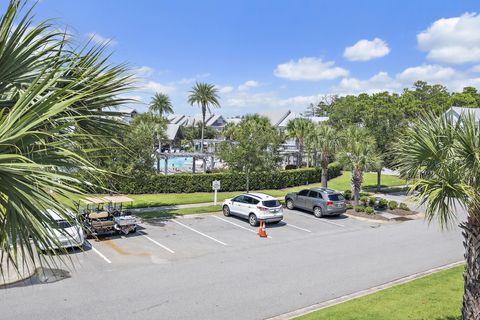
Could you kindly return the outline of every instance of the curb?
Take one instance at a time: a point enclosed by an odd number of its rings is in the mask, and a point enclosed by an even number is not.
[[[320,310],[345,302],[377,292],[386,289],[402,284],[404,284],[440,271],[446,270],[460,265],[465,264],[465,260],[462,260],[420,272],[404,277],[367,289],[359,291],[336,298],[319,303],[299,309],[269,318],[264,319],[267,320],[284,320],[305,315],[312,312]]]

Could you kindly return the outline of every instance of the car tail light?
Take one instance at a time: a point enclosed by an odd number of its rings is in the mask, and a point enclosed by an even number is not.
[[[269,209],[264,207],[258,206],[257,205],[257,209],[259,209],[261,211],[268,211]]]
[[[327,201],[326,204],[328,206],[333,206],[334,204],[334,202],[332,201]]]

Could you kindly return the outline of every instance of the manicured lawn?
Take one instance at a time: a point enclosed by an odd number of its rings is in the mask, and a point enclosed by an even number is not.
[[[397,320],[460,320],[463,290],[463,266],[453,268],[401,285],[397,286],[366,296],[359,298],[296,318],[298,320],[321,320],[325,319],[360,320],[382,319]]]
[[[213,192],[198,192],[200,193],[178,194],[134,194],[126,195],[134,200],[133,207],[138,208],[159,206],[189,204],[198,203],[213,202]],[[350,172],[346,171],[340,176],[333,179],[328,182],[328,187],[336,190],[343,191],[350,188]],[[293,187],[279,190],[257,190],[257,192],[265,193],[275,197],[283,197],[289,192],[296,192],[305,188],[320,187],[320,183],[309,184],[309,185]],[[382,186],[394,186],[405,185],[405,181],[395,176],[390,176],[382,175]],[[371,187],[376,185],[376,173],[366,173],[364,176],[364,188]],[[219,202],[237,195],[242,191],[237,191],[233,192],[218,192],[218,198]],[[65,201],[79,200],[79,197],[74,195]]]
[[[212,206],[199,207],[195,208],[187,208],[175,209],[163,210],[148,212],[134,214],[137,216],[144,219],[148,219],[164,217],[183,215],[196,214],[207,213],[218,212],[222,210],[221,204],[216,206],[212,205]]]

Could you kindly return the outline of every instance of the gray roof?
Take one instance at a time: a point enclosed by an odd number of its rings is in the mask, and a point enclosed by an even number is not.
[[[167,125],[166,134],[168,139],[170,140],[174,140],[176,137],[180,128],[180,125],[170,123],[170,124]]]
[[[477,121],[480,122],[480,108],[468,108],[452,106],[451,108],[446,111],[446,114],[450,114],[457,118],[461,115],[466,115],[470,113],[472,113]]]

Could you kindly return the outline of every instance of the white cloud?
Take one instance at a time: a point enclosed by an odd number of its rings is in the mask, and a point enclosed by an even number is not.
[[[345,48],[344,53],[345,58],[351,61],[366,61],[377,58],[383,57],[389,54],[390,50],[387,43],[383,40],[379,38],[374,38],[372,41],[366,39],[360,40],[352,46]]]
[[[474,66],[470,69],[471,71],[476,73],[480,73],[480,65],[476,65]]]
[[[283,64],[279,64],[274,71],[274,75],[281,78],[292,80],[308,80],[312,81],[317,80],[324,80],[333,79],[344,76],[348,76],[348,70],[338,67],[334,67],[335,62],[331,61],[323,62],[321,58],[309,57],[304,57],[297,61],[291,60],[288,62]]]
[[[417,41],[420,50],[428,52],[427,58],[432,60],[446,63],[457,64],[480,61],[480,15],[473,13],[466,13],[459,17],[447,18],[443,18],[436,21],[426,30],[417,35]]]
[[[260,84],[258,81],[253,80],[249,80],[244,83],[238,86],[238,90],[241,91],[245,91],[250,89],[251,88],[257,87],[261,85]]]
[[[95,43],[101,45],[107,45],[112,46],[117,44],[118,43],[114,40],[110,38],[102,36],[99,34],[91,32],[87,34],[88,38]]]
[[[142,90],[152,92],[159,92],[167,94],[169,94],[173,93],[176,89],[173,85],[168,85],[157,82],[150,80],[144,82],[139,85]]]
[[[190,84],[195,82],[199,80],[197,79],[205,78],[210,76],[210,73],[201,73],[203,74],[199,74],[195,75],[195,77],[187,78],[183,78],[177,82],[180,84]]]
[[[456,71],[452,68],[448,67],[444,67],[439,65],[422,65],[420,66],[407,68],[404,71],[397,75],[397,79],[401,80],[404,83],[412,83],[418,80],[439,83],[447,81],[456,75]]]
[[[223,93],[223,94],[232,92],[235,89],[231,86],[216,86],[219,91],[219,93]]]
[[[365,80],[361,80],[356,78],[345,78],[340,81],[339,85],[333,87],[332,90],[334,93],[345,94],[371,93],[381,92],[386,91],[398,91],[402,85],[399,82],[389,76],[387,72],[379,72],[370,78]]]
[[[136,67],[132,69],[133,74],[137,77],[141,78],[142,77],[148,77],[152,75],[154,71],[154,69],[150,67],[146,66],[139,66],[141,67]]]

